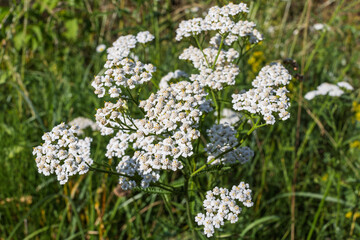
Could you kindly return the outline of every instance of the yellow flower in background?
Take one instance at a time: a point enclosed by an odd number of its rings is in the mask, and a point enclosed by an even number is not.
[[[321,178],[322,181],[327,181],[328,177],[328,176],[327,172],[326,174],[324,174]]]
[[[263,62],[265,61],[264,53],[261,51],[255,51],[250,57],[248,60],[248,64],[251,65],[252,72],[256,73],[257,72],[259,71],[261,67]]]
[[[352,105],[353,105],[352,109],[355,113],[355,117],[354,115],[356,121],[360,121],[360,103],[357,103],[355,100]]]
[[[360,141],[357,140],[351,143],[350,144],[350,148],[359,148],[360,150]]]
[[[352,211],[350,211],[346,213],[345,216],[345,217],[350,219],[351,217],[352,219],[353,215]],[[354,215],[355,220],[360,217],[360,212],[356,212]]]

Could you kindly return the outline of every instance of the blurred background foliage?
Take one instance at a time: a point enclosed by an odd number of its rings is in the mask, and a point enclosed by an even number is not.
[[[177,209],[182,210],[181,198],[134,192],[121,191],[114,176],[88,174],[84,176],[75,177],[64,186],[60,186],[54,177],[45,177],[38,175],[31,148],[41,143],[41,134],[63,121],[67,122],[79,116],[92,118],[102,101],[96,98],[90,85],[93,78],[101,69],[105,61],[105,54],[94,51],[99,44],[110,45],[119,36],[148,30],[157,37],[147,52],[147,59],[157,67],[157,81],[168,72],[179,68],[189,70],[188,65],[176,58],[189,42],[175,43],[175,28],[182,19],[200,16],[213,4],[227,4],[227,1],[153,0],[0,0],[0,7],[0,165],[0,239],[191,239],[184,217]],[[235,166],[231,172],[212,176],[214,183],[226,187],[244,180],[249,182],[253,190],[255,206],[242,214],[238,224],[227,226],[214,237],[235,239],[360,239],[360,233],[360,170],[360,60],[360,0],[295,1],[291,0],[247,0],[251,10],[249,14],[265,37],[263,43],[250,52],[241,70],[246,73],[242,85],[248,87],[260,68],[271,61],[291,58],[297,61],[303,80],[295,79],[291,87],[291,119],[257,131],[247,143],[256,153],[252,162],[242,166]],[[320,96],[311,101],[303,100],[302,95],[324,82],[336,83],[340,81],[348,81],[355,88],[340,97]],[[105,147],[108,139],[95,132],[87,132],[93,139],[93,159],[104,160]],[[324,25],[322,29],[315,27],[318,22]]]

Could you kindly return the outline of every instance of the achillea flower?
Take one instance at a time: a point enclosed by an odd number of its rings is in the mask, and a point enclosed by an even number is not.
[[[201,213],[198,213],[195,218],[195,222],[200,226],[204,226],[204,234],[208,237],[212,237],[216,229],[217,229],[224,225],[226,220],[230,221],[230,223],[236,223],[238,220],[238,216],[243,209],[239,206],[241,202],[245,207],[252,207],[253,205],[251,194],[251,190],[249,188],[249,184],[242,182],[237,186],[233,186],[230,192],[228,189],[215,187],[213,190],[206,193],[206,197],[203,203],[204,210],[206,211],[205,214]]]
[[[286,111],[290,105],[289,100],[286,94],[288,91],[285,86],[289,83],[292,77],[282,65],[278,63],[273,63],[262,68],[258,75],[252,83],[254,87],[246,92],[238,94],[233,94],[232,97],[233,108],[238,111],[245,110],[253,114],[260,113],[263,117],[267,124],[274,124],[276,120],[273,113],[277,112],[280,119],[285,120],[290,117],[290,113]]]
[[[311,100],[317,96],[324,95],[328,95],[334,97],[338,97],[344,94],[345,93],[343,89],[350,91],[354,89],[353,88],[349,83],[345,82],[340,82],[336,85],[328,83],[323,83],[318,86],[316,90],[310,91],[305,94],[304,98],[308,100]]]
[[[64,184],[68,181],[68,177],[77,174],[77,173],[82,174],[86,173],[93,161],[90,157],[90,144],[93,139],[89,138],[81,139],[77,138],[78,130],[77,126],[68,127],[64,122],[59,125],[54,127],[51,132],[45,133],[42,138],[46,142],[42,145],[34,148],[33,153],[37,158],[35,159],[39,172],[47,176],[55,173],[60,184]]]

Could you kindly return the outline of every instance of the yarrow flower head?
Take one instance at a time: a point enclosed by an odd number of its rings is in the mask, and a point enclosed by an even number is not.
[[[226,38],[224,40],[225,45],[230,45],[234,42],[238,40],[238,38],[248,37],[250,43],[254,44],[259,42],[263,40],[261,33],[255,29],[256,24],[252,22],[246,21],[241,20],[236,22],[233,20],[239,15],[242,17],[246,15],[249,11],[246,4],[242,3],[238,4],[231,3],[222,7],[215,6],[209,9],[207,15],[203,18],[196,18],[182,21],[176,31],[176,40],[179,41],[185,38],[192,36],[196,36],[203,32],[211,31],[215,31],[218,33],[211,39],[210,43],[215,46],[219,46],[221,41],[221,35],[226,35]]]
[[[96,76],[91,86],[95,89],[95,93],[100,98],[104,97],[107,93],[112,98],[118,98],[122,92],[122,88],[134,89],[138,85],[150,81],[152,77],[152,73],[156,71],[156,68],[151,64],[145,64],[135,59],[135,60],[128,57],[131,56],[131,49],[135,48],[137,43],[146,43],[153,40],[154,36],[147,31],[143,32],[139,32],[137,36],[131,35],[123,36],[119,37],[107,51],[107,61],[104,66],[106,70],[103,75]]]
[[[285,120],[289,118],[290,114],[287,110],[290,105],[289,100],[286,94],[288,91],[285,86],[289,83],[292,77],[286,69],[285,67],[278,63],[273,63],[262,68],[252,84],[254,88],[239,94],[233,94],[232,97],[233,108],[238,111],[245,110],[251,113],[260,113],[263,117],[267,124],[274,124],[276,120],[273,113],[278,111],[278,115],[281,120]]]
[[[340,82],[336,85],[329,83],[323,83],[318,86],[316,90],[310,91],[305,94],[304,98],[308,100],[311,100],[317,96],[324,95],[328,95],[334,97],[338,97],[344,94],[344,90],[341,89],[344,89],[349,91],[353,90],[353,88],[349,83],[345,82]]]
[[[203,202],[203,206],[206,213],[198,213],[195,218],[195,222],[200,226],[204,226],[204,233],[207,237],[211,237],[215,233],[215,229],[217,229],[224,225],[226,220],[230,221],[230,223],[236,223],[238,220],[238,215],[241,213],[242,209],[239,205],[241,204],[247,207],[252,207],[253,205],[251,194],[248,183],[241,182],[238,186],[233,186],[230,191],[228,189],[215,187],[212,191],[207,191],[205,200]]]
[[[78,173],[81,174],[88,172],[90,164],[91,166],[93,162],[90,156],[90,144],[92,140],[91,138],[79,139],[77,136],[79,132],[78,127],[74,126],[70,127],[63,123],[54,127],[51,132],[45,133],[42,138],[46,142],[42,145],[34,148],[33,153],[36,157],[35,159],[39,172],[47,176],[55,173],[60,184],[64,184],[68,181],[68,177]]]
[[[143,32],[139,32],[136,37],[137,42],[145,44],[146,43],[151,41],[155,38],[149,31],[145,31]]]

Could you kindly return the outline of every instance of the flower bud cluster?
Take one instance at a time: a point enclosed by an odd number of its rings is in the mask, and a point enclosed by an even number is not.
[[[180,70],[177,70],[173,72],[170,72],[162,78],[159,84],[159,87],[162,88],[167,88],[169,86],[169,82],[173,79],[177,79],[182,77],[187,78],[188,76],[189,75],[185,72]]]
[[[281,120],[285,120],[289,118],[291,114],[286,110],[290,105],[289,100],[286,94],[288,91],[285,86],[289,83],[292,77],[286,69],[285,67],[278,63],[273,63],[262,68],[258,75],[252,83],[254,87],[246,92],[238,94],[233,94],[232,97],[233,108],[238,111],[245,110],[253,114],[258,113],[262,115],[267,124],[274,124],[276,120],[273,113],[278,112],[278,115]]]
[[[253,205],[251,194],[251,190],[249,188],[249,184],[242,182],[237,186],[233,186],[230,192],[228,189],[215,187],[212,191],[207,191],[206,198],[203,202],[203,206],[206,214],[198,213],[195,218],[195,222],[200,226],[204,226],[204,234],[208,237],[212,237],[216,229],[217,229],[224,225],[226,219],[232,223],[236,223],[238,220],[238,216],[243,209],[239,206],[241,202],[245,207],[252,207]]]
[[[35,147],[32,154],[37,157],[35,160],[38,168],[38,172],[48,176],[55,173],[60,184],[64,184],[68,181],[68,177],[78,173],[83,174],[89,170],[89,166],[94,162],[90,157],[90,144],[92,140],[91,138],[77,139],[78,129],[76,126],[69,127],[64,122],[59,125],[54,127],[51,132],[45,133],[42,138],[45,141],[43,145]]]
[[[122,159],[117,168],[119,173],[129,176],[141,176],[141,187],[148,187],[151,182],[156,182],[159,178],[159,170],[169,170],[174,171],[184,168],[179,157],[190,157],[193,153],[192,141],[198,138],[200,135],[199,131],[195,129],[203,112],[201,110],[202,106],[207,104],[205,97],[207,95],[197,82],[192,82],[182,81],[160,90],[155,94],[152,94],[148,99],[140,102],[140,107],[145,111],[145,117],[142,119],[133,119],[129,125],[136,129],[136,131],[124,130],[118,132],[115,137],[111,139],[107,147],[106,157],[110,158],[115,157]],[[120,182],[123,189],[132,188],[138,184],[135,181],[127,177],[120,177]],[[135,149],[133,156],[126,155],[128,149]]]
[[[218,55],[218,49],[214,48],[205,48],[202,53],[200,49],[190,46],[189,48],[185,49],[179,57],[179,59],[187,60],[191,61],[195,68],[201,72],[198,74],[191,74],[190,80],[194,81],[198,81],[202,87],[209,87],[216,90],[222,90],[224,85],[234,85],[236,76],[239,74],[239,67],[232,63],[235,59],[239,57],[239,53],[235,50],[231,48],[227,51],[221,50]],[[207,64],[211,64],[217,60],[213,68]]]
[[[218,125],[214,125],[209,129],[207,130],[210,140],[206,147],[205,151],[208,152],[208,162],[212,161],[211,165],[212,164],[233,164],[239,162],[243,164],[251,160],[255,153],[248,147],[239,147],[234,149],[238,143],[236,136],[237,131],[231,126],[227,124],[220,124]],[[225,154],[219,158],[215,159],[215,157],[229,150],[233,148],[233,150]]]

